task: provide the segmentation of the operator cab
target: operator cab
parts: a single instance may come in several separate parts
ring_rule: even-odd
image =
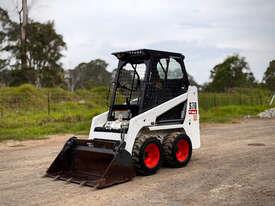
[[[182,54],[163,51],[150,50],[146,49],[113,53],[113,55],[117,57],[119,61],[113,82],[112,82],[110,106],[109,108],[108,121],[117,121],[129,120],[133,117],[186,92],[190,84],[188,78],[185,68],[184,61],[184,57]],[[179,105],[178,108],[173,108],[171,112],[169,109],[170,114],[166,114],[158,118],[159,121],[173,119],[180,119],[181,112],[184,105]]]

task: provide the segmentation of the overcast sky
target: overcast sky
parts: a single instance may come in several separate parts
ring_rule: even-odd
[[[116,59],[109,54],[116,51],[144,48],[174,51],[183,53],[186,57],[186,63],[187,71],[200,83],[208,81],[210,72],[214,65],[221,62],[226,56],[236,53],[245,56],[257,80],[261,80],[270,60],[275,59],[275,0],[195,0],[191,1],[183,0],[32,0],[32,5],[29,16],[34,19],[40,21],[54,20],[57,32],[63,35],[68,48],[64,53],[65,57],[61,60],[66,68],[72,68],[81,62],[87,62],[98,57],[106,60],[109,64],[108,70],[112,70],[116,65]],[[12,0],[0,0],[3,7],[8,8],[12,14]]]

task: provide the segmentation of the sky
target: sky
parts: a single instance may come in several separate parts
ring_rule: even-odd
[[[275,0],[194,0],[190,1],[184,0],[86,0],[29,0],[30,7],[29,12],[29,17],[35,20],[43,22],[54,20],[57,32],[62,34],[67,45],[67,50],[63,52],[64,56],[61,60],[65,68],[71,69],[82,62],[88,62],[93,59],[100,58],[108,62],[108,70],[110,71],[116,67],[117,61],[111,54],[112,52],[144,48],[184,53],[187,72],[193,76],[197,82],[202,83],[209,81],[210,71],[216,64],[221,63],[228,55],[239,54],[245,57],[253,73],[258,81],[262,80],[263,75],[271,60],[275,58]],[[9,10],[11,17],[16,17],[14,0],[0,0],[0,6]]]

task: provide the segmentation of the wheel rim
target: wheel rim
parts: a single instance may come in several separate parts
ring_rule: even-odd
[[[159,162],[160,158],[160,151],[159,147],[155,144],[153,143],[151,143],[147,145],[145,149],[145,153],[144,164],[150,169],[151,169],[157,166]]]
[[[189,152],[189,143],[184,139],[182,139],[178,141],[177,146],[176,157],[178,161],[183,162],[187,159]]]

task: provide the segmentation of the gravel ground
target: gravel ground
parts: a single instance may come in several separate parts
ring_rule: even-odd
[[[40,178],[63,145],[68,136],[57,136],[46,140],[17,142],[8,142],[0,144],[0,206],[18,205],[22,206],[27,205],[118,205],[122,206],[131,205],[236,205],[275,205],[275,119],[262,120],[258,119],[249,119],[235,124],[211,124],[202,126],[202,148],[193,152],[192,160],[187,167],[178,169],[162,168],[156,175],[145,177],[137,177],[132,181],[105,189],[99,191],[89,187],[81,187],[76,184],[67,184],[62,181],[54,181],[49,178]]]

